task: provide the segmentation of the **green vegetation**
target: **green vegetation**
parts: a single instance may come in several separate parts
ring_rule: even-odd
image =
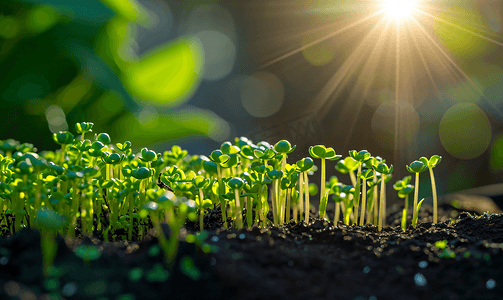
[[[171,269],[177,253],[180,231],[187,221],[198,222],[199,230],[203,233],[205,210],[220,207],[225,227],[239,228],[256,224],[261,227],[276,226],[293,221],[309,223],[310,202],[309,197],[317,192],[317,187],[308,181],[308,173],[316,169],[313,159],[306,157],[293,164],[287,164],[287,155],[296,149],[288,141],[282,140],[272,146],[266,142],[255,144],[245,138],[236,138],[234,143],[226,142],[208,156],[191,156],[177,145],[161,154],[145,147],[135,154],[129,141],[113,144],[108,133],[92,134],[93,123],[83,122],[75,125],[76,136],[67,131],[55,133],[52,139],[62,147],[56,152],[47,151],[37,152],[33,145],[12,140],[0,141],[0,213],[3,235],[11,235],[25,227],[40,229],[46,276],[56,254],[54,239],[57,234],[72,238],[80,231],[82,235],[89,236],[95,232],[101,232],[105,240],[115,239],[142,240],[150,228],[154,228],[158,234],[160,249],[164,252],[166,265]],[[391,178],[393,166],[389,166],[379,157],[372,157],[368,151],[349,151],[349,156],[337,162],[336,170],[345,174],[349,173],[353,185],[344,185],[334,175],[326,182],[325,159],[335,160],[341,158],[333,149],[318,144],[309,149],[310,156],[321,160],[321,181],[319,215],[326,220],[326,206],[330,196],[336,203],[334,222],[339,222],[341,210],[345,225],[372,223],[382,230],[385,213],[385,185]],[[400,197],[405,198],[404,219],[407,212],[408,194],[415,190],[413,226],[417,225],[417,214],[422,201],[417,204],[418,174],[437,165],[441,157],[433,156],[429,161],[423,157],[406,168],[416,174],[416,188],[410,186],[410,175],[394,185]],[[93,249],[81,248],[79,254],[88,264],[97,255]],[[207,248],[196,236],[189,235],[192,242]],[[184,259],[184,269],[188,272],[191,261]],[[272,206],[272,221],[267,218],[270,202]],[[376,190],[380,183],[380,197]],[[405,221],[401,224],[405,231]]]

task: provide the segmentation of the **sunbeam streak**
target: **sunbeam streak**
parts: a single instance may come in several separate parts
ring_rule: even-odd
[[[298,53],[312,46],[320,43],[330,38],[334,37],[347,31],[355,27],[382,13],[382,10],[356,22],[338,30],[330,34],[316,40],[312,42],[306,44],[275,59],[271,61],[260,66],[259,69],[263,69],[293,55]]]

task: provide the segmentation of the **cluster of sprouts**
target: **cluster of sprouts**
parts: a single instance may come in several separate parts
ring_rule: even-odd
[[[388,166],[383,158],[373,156],[367,151],[350,151],[346,158],[336,154],[333,148],[317,145],[309,148],[309,156],[290,164],[287,156],[296,149],[287,140],[281,140],[273,145],[263,141],[256,144],[244,137],[236,138],[233,143],[225,142],[208,156],[198,155],[191,156],[177,145],[172,146],[171,150],[160,153],[144,148],[135,154],[129,141],[113,144],[108,133],[92,134],[93,123],[84,122],[75,124],[76,138],[71,132],[65,131],[53,134],[53,140],[61,146],[61,150],[40,152],[31,144],[10,140],[0,141],[0,215],[5,234],[13,234],[25,227],[37,228],[41,231],[45,271],[51,263],[55,254],[54,235],[59,234],[72,238],[78,235],[102,234],[105,240],[113,239],[142,240],[151,226],[159,233],[163,230],[161,224],[168,223],[171,233],[168,238],[159,234],[159,243],[165,254],[167,266],[171,266],[176,255],[181,227],[189,220],[198,222],[200,231],[204,231],[204,215],[210,209],[220,208],[224,227],[238,229],[256,224],[261,227],[276,226],[290,222],[310,222],[312,187],[308,175],[316,169],[315,160],[321,162],[320,202],[318,210],[320,218],[328,220],[326,210],[329,198],[335,201],[334,223],[341,221],[348,225],[353,224],[362,225],[370,223],[382,230],[386,208],[385,185],[392,177],[393,165]],[[433,223],[437,222],[436,193],[432,168],[442,159],[436,155],[429,160],[423,157],[407,166],[407,170],[416,174],[415,187],[411,185],[409,176],[393,185],[401,198],[406,198],[402,226],[405,230],[405,218],[408,208],[408,195],[414,190],[413,227],[417,225],[417,213],[422,202],[418,202],[419,174],[429,168],[432,182],[434,205]],[[335,175],[326,180],[326,159],[338,161],[335,168],[338,172],[350,175],[351,185],[342,184]]]

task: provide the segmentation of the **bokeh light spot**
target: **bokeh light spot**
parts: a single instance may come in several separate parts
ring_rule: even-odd
[[[446,151],[456,158],[463,159],[472,159],[482,154],[487,148],[491,139],[491,126],[487,115],[475,104],[463,102],[455,105],[446,111],[440,122],[439,131],[441,142]]]
[[[307,61],[313,65],[318,66],[324,65],[330,62],[335,57],[335,52],[327,40],[324,40],[309,47],[302,50],[302,54]],[[302,47],[316,41],[316,39],[313,35],[309,35],[302,39]]]
[[[491,52],[495,46],[494,44],[468,31],[476,32],[486,27],[483,18],[478,11],[472,8],[460,8],[456,10],[445,10],[439,14],[433,23],[436,37],[439,39],[442,45],[455,55],[459,57],[469,58]],[[456,24],[456,26],[450,25],[452,24]],[[465,30],[458,28],[460,27],[465,29]]]
[[[68,130],[68,125],[67,123],[65,114],[61,107],[56,105],[51,105],[46,109],[46,113],[45,113],[48,124],[50,131],[54,133],[55,132],[64,131]]]
[[[395,145],[400,149],[407,147],[411,141],[415,138],[418,132],[420,123],[419,119],[419,115],[412,105],[411,106],[408,102],[400,101],[396,103],[391,100],[380,105],[378,109],[374,112],[371,123],[372,130],[375,138],[379,144],[388,149],[394,149]],[[398,128],[395,128],[395,118],[398,117]],[[397,139],[395,144],[395,138]]]
[[[236,48],[233,42],[225,35],[217,31],[209,30],[203,30],[194,36],[199,40],[204,51],[204,71],[202,76],[204,79],[213,81],[218,80],[228,75],[231,71],[234,65],[236,57]]]
[[[241,87],[241,100],[243,105],[249,114],[255,117],[262,118],[270,116],[277,112],[281,107],[284,97],[284,88],[282,83],[278,77],[268,72],[261,72],[257,72],[243,80]]]

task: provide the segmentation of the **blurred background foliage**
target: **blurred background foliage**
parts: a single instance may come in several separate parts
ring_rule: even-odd
[[[186,140],[192,137],[208,138],[212,141],[221,142],[229,135],[229,125],[212,111],[205,109],[188,108],[187,104],[209,72],[204,68],[205,58],[204,45],[196,36],[177,33],[178,29],[175,11],[189,11],[189,7],[151,2],[144,6],[133,0],[108,0],[98,1],[80,0],[64,1],[52,0],[28,1],[1,1],[0,6],[0,85],[2,128],[2,139],[11,138],[32,142],[41,149],[55,149],[56,145],[50,141],[51,132],[66,130],[76,122],[91,121],[95,123],[95,132],[108,132],[117,141],[129,140],[137,147],[175,140]],[[191,5],[189,0],[185,5]]]
[[[409,175],[404,166],[423,156],[442,155],[442,164],[435,169],[439,194],[495,183],[503,182],[503,9],[500,0],[418,1],[425,14],[416,14],[417,20],[402,27],[399,53],[396,46],[398,34],[391,23],[375,15],[377,0],[351,1],[274,0],[236,1],[198,0],[175,1],[171,0],[9,0],[0,2],[0,115],[2,127],[0,139],[13,138],[20,141],[33,143],[40,150],[58,149],[49,133],[70,129],[75,122],[90,121],[95,123],[94,132],[109,132],[113,142],[132,141],[135,151],[145,146],[162,153],[176,143],[193,154],[208,154],[223,142],[244,135],[256,142],[263,139],[273,144],[284,137],[298,146],[290,158],[294,161],[306,156],[309,145],[322,144],[334,148],[338,154],[347,155],[347,151],[365,149],[395,165],[394,181]],[[429,177],[423,175],[419,197],[429,197]],[[327,167],[345,182],[350,182],[328,163]],[[395,67],[399,60],[401,65],[398,75]]]

